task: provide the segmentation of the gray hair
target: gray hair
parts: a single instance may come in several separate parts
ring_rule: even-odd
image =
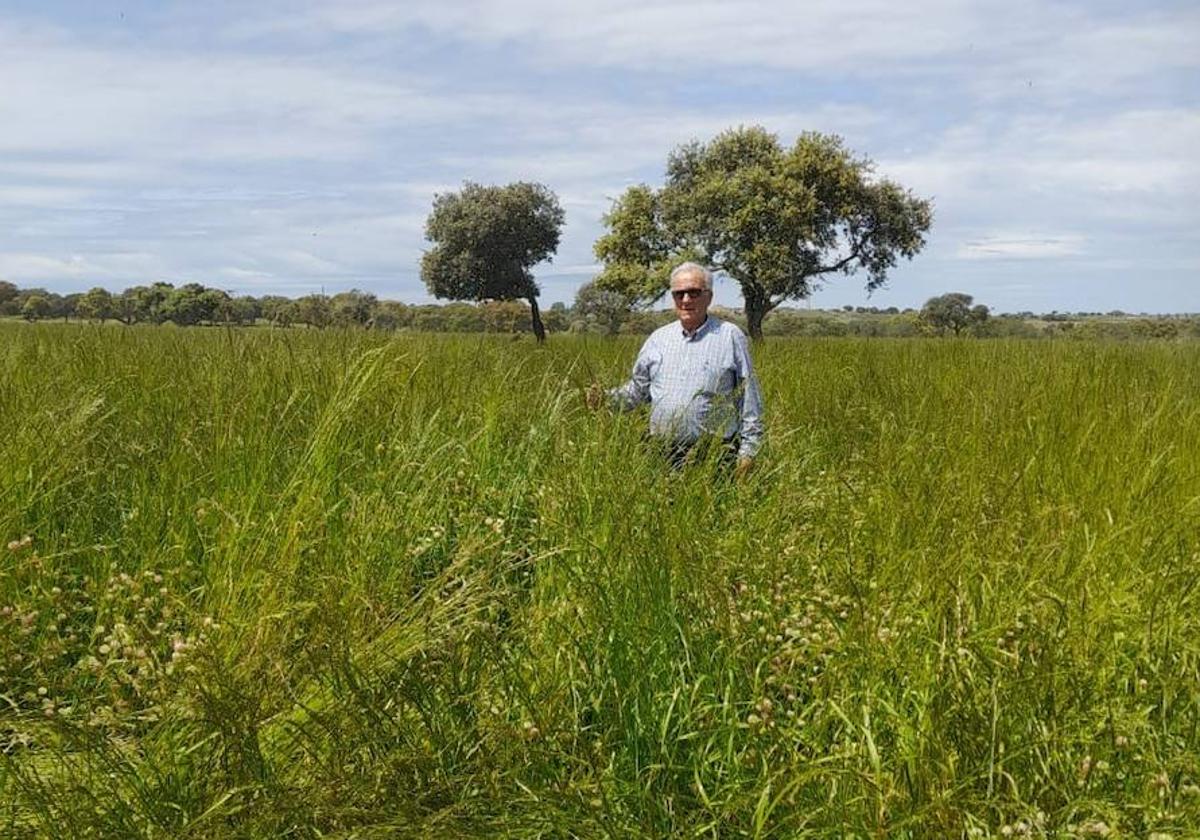
[[[673,269],[670,275],[670,281],[672,285],[677,278],[684,275],[697,275],[701,277],[703,287],[708,290],[713,290],[713,274],[708,268],[695,262],[688,261],[682,263]]]

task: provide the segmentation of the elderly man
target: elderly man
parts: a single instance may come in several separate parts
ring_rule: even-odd
[[[649,401],[650,405],[650,434],[666,443],[673,464],[680,465],[697,445],[720,441],[729,460],[736,458],[736,473],[741,476],[750,469],[762,439],[761,395],[751,361],[747,339],[737,326],[707,314],[712,300],[712,272],[697,263],[685,262],[671,271],[670,291],[678,321],[655,330],[642,345],[628,383],[606,392],[595,386],[588,393],[588,403],[594,408],[601,406],[606,395],[612,407],[629,411]]]

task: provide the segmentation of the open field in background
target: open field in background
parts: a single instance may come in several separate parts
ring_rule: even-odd
[[[505,338],[300,331],[185,330],[0,324],[0,835],[8,837],[1022,837],[1197,837],[1200,826],[1200,345],[774,338],[755,350],[771,435],[757,472],[740,487],[714,480],[704,463],[671,475],[640,445],[644,416],[587,415],[578,394],[593,373],[613,385],[625,376],[640,340],[553,337],[546,348]]]

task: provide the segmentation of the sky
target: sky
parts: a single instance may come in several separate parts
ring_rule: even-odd
[[[431,302],[418,274],[432,196],[474,182],[542,181],[558,194],[568,218],[555,259],[536,268],[543,304],[566,301],[599,270],[591,250],[611,202],[633,183],[661,186],[670,150],[738,125],[762,125],[788,144],[806,130],[839,134],[850,149],[875,161],[877,172],[934,201],[935,218],[926,249],[891,272],[888,287],[867,295],[864,275],[831,279],[807,304],[820,309],[845,305],[916,307],[943,291],[966,292],[995,311],[1200,312],[1200,5],[1188,2],[877,0],[666,0],[506,0],[225,2],[1,0],[0,31],[0,279],[64,293],[99,285],[114,290],[159,280],[202,283],[235,293],[299,295],[356,288],[406,302]],[[736,283],[718,280],[717,303],[741,305]]]

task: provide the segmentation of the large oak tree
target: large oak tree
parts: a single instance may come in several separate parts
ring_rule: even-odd
[[[728,130],[707,143],[694,142],[678,147],[669,155],[666,182],[658,191],[642,184],[628,188],[604,219],[608,231],[596,242],[595,253],[605,266],[595,282],[644,304],[657,299],[667,289],[670,267],[687,258],[701,261],[732,278],[741,286],[750,335],[761,339],[763,317],[786,300],[807,297],[827,278],[865,271],[868,291],[880,287],[900,257],[910,258],[922,249],[932,220],[932,204],[889,180],[874,177],[872,161],[851,154],[836,135],[803,133],[791,148],[782,148],[776,136],[758,126]]]
[[[552,257],[559,243],[564,214],[555,194],[543,184],[521,182],[500,186],[484,186],[467,181],[460,191],[436,195],[426,226],[426,237],[434,246],[422,256],[421,276],[430,292],[441,299],[482,301],[523,299],[529,302],[533,330],[539,342],[544,341],[545,333],[537,301],[539,290],[531,271],[533,266]]]

